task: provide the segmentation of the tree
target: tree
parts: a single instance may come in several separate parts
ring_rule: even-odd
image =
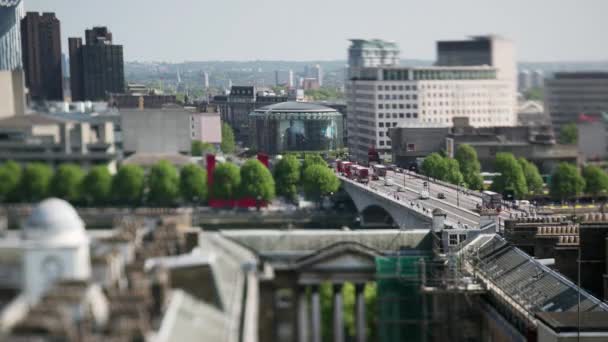
[[[576,166],[568,163],[560,163],[553,172],[551,180],[550,191],[552,197],[556,199],[565,200],[581,193],[585,187],[585,181],[579,172]]]
[[[212,192],[213,198],[228,200],[235,199],[241,182],[241,178],[239,168],[235,165],[231,163],[221,163],[215,168],[213,176],[214,182],[213,181]]]
[[[202,203],[207,197],[208,190],[207,185],[207,172],[198,165],[190,164],[182,167],[180,174],[180,192],[183,199],[191,203]]]
[[[526,159],[522,157],[517,160],[523,172],[529,192],[533,194],[541,194],[543,190],[544,183],[536,165],[526,160]]]
[[[30,163],[24,168],[20,184],[18,191],[22,200],[29,202],[37,202],[47,197],[49,193],[49,187],[51,179],[53,176],[53,172],[50,166],[40,163]]]
[[[230,154],[234,153],[235,149],[235,140],[234,133],[232,129],[227,123],[223,123],[221,128],[222,140],[220,146],[221,151],[226,154]]]
[[[200,140],[196,140],[191,142],[191,155],[194,156],[204,156],[208,153],[215,153],[216,151],[215,147],[211,143],[199,141]]]
[[[596,166],[591,165],[584,168],[583,173],[583,177],[585,181],[585,192],[591,194],[596,198],[600,193],[608,191],[608,175],[600,168]]]
[[[81,190],[82,198],[87,205],[103,205],[108,202],[112,186],[112,176],[109,171],[107,166],[101,166],[92,167],[83,179],[81,183]]]
[[[448,166],[444,158],[438,153],[432,153],[425,158],[421,166],[421,170],[423,174],[429,177],[437,179],[443,179],[446,174],[447,174],[447,170]]]
[[[571,123],[561,127],[560,133],[559,140],[561,144],[576,144],[578,140],[578,129],[576,125],[577,124]]]
[[[464,180],[462,173],[460,171],[460,167],[458,162],[456,159],[448,158],[444,158],[444,162],[446,166],[446,172],[443,178],[440,179],[449,183],[457,185],[461,185]]]
[[[323,158],[322,156],[316,153],[306,153],[304,156],[301,169],[303,171],[307,168],[312,165],[322,165],[327,167],[327,163]]]
[[[542,101],[543,101],[544,98],[543,89],[538,87],[533,87],[524,92],[524,96],[527,100]]]
[[[7,201],[14,200],[21,180],[22,174],[22,169],[20,165],[13,161],[9,161],[0,166],[0,201]]]
[[[293,200],[297,194],[297,187],[301,178],[300,163],[295,156],[287,155],[280,160],[274,167],[274,175],[276,190],[277,194],[281,195],[291,200]]]
[[[179,174],[175,167],[169,162],[165,160],[161,160],[151,168],[148,180],[148,199],[152,204],[164,206],[168,206],[174,204],[179,194]]]
[[[500,175],[495,178],[492,185],[493,190],[500,193],[504,193],[507,191],[512,191],[516,197],[522,197],[528,193],[527,183],[522,169],[520,165],[511,153],[497,153],[495,160],[495,169]]]
[[[136,165],[125,165],[120,168],[115,176],[114,176],[111,188],[117,202],[126,205],[136,205],[141,203],[145,184],[145,174],[143,169]]]
[[[275,183],[271,173],[266,166],[256,159],[248,159],[242,166],[240,170],[241,177],[240,188],[240,195],[265,201],[269,201],[275,198]]]
[[[481,190],[483,186],[483,180],[480,174],[481,167],[478,158],[476,150],[468,144],[463,144],[459,145],[456,151],[455,158],[458,162],[460,167],[460,171],[462,174],[464,181],[470,189]]]
[[[334,172],[326,166],[318,164],[314,164],[306,168],[303,173],[302,182],[303,190],[308,197],[319,201],[322,197],[337,191],[340,185],[340,182]]]
[[[57,169],[51,180],[50,187],[50,192],[52,196],[60,198],[73,203],[81,199],[81,182],[85,175],[85,173],[80,166],[73,164],[62,164]]]

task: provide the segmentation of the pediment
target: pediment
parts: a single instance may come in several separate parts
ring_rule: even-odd
[[[375,257],[381,254],[377,251],[356,243],[339,243],[320,250],[297,261],[295,265],[297,269],[304,270],[318,271],[342,269],[375,269]]]

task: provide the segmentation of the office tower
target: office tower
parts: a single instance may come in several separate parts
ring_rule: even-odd
[[[54,13],[44,13],[41,15],[36,12],[28,12],[25,17],[21,21],[21,32],[23,65],[25,73],[26,85],[28,87],[30,96],[34,100],[54,100],[59,101],[63,100],[61,39],[60,32],[60,22],[56,17]]]
[[[346,85],[346,93],[348,113],[347,124],[349,149],[353,157],[359,160],[366,160],[370,149],[376,149],[383,158],[389,158],[392,145],[389,134],[389,128],[405,125],[440,126],[452,126],[455,118],[466,117],[473,127],[504,126],[514,126],[518,120],[515,109],[514,76],[510,79],[499,79],[499,67],[489,65],[487,61],[478,59],[479,66],[458,57],[459,53],[454,53],[452,58],[446,60],[445,49],[440,55],[441,63],[450,65],[427,67],[399,67],[399,50],[396,44],[379,40],[352,40],[349,50],[349,67]],[[509,70],[510,63],[503,59],[497,59],[503,70]],[[508,77],[508,72],[503,72],[504,77]],[[468,64],[458,66],[456,62]]]
[[[545,112],[550,116],[555,132],[559,134],[562,126],[571,123],[576,123],[583,114],[586,118],[595,117],[602,120],[602,113],[608,113],[608,72],[558,72],[551,78],[546,78],[544,90]]]
[[[22,0],[4,0],[0,2],[0,70],[13,70],[22,68],[21,41],[20,21],[24,14],[24,8]]]
[[[543,88],[544,86],[544,75],[542,70],[534,70],[531,75],[531,86],[535,88]]]
[[[319,87],[323,86],[323,73],[322,68],[318,63],[314,68],[315,73],[314,77],[317,79]]]
[[[116,45],[112,44],[112,35],[106,27],[95,27],[85,31],[85,40],[86,44],[82,45],[82,38],[69,38],[70,68],[71,80],[72,100],[76,101],[89,100],[93,101],[106,100],[108,93],[123,93],[125,87],[124,76],[123,45]]]
[[[290,69],[288,72],[288,86],[289,88],[293,88],[294,86],[294,75],[293,70]]]
[[[532,77],[529,71],[527,70],[521,70],[518,75],[518,89],[521,93],[526,91],[532,87]]]
[[[208,89],[209,87],[209,76],[208,72],[203,72],[203,83],[204,89]]]

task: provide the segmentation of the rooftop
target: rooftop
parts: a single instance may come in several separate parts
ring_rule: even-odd
[[[556,332],[577,332],[579,327],[578,315],[576,312],[541,312],[536,315],[537,318]],[[608,329],[608,312],[582,312],[580,319],[580,330],[587,332],[593,331],[604,332]]]
[[[265,106],[255,110],[255,112],[262,112],[279,113],[292,112],[296,113],[299,112],[303,112],[307,113],[314,112],[323,113],[336,112],[336,110],[332,108],[318,104],[314,103],[306,102],[300,102],[290,101],[288,102],[283,102]]]
[[[5,128],[24,128],[29,127],[35,125],[54,125],[69,121],[61,119],[39,114],[29,114],[27,115],[19,115],[2,119],[0,121],[0,127]]]

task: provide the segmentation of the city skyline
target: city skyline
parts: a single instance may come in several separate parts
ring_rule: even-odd
[[[209,4],[185,0],[166,6],[159,2],[130,1],[126,3],[113,0],[91,3],[84,7],[74,6],[74,1],[60,0],[51,3],[39,0],[25,0],[26,11],[55,12],[62,23],[62,46],[66,53],[67,37],[80,36],[83,29],[96,25],[107,26],[118,38],[116,44],[125,45],[125,61],[165,61],[169,62],[222,60],[231,61],[260,60],[344,60],[349,38],[379,38],[394,41],[402,48],[402,57],[406,59],[435,59],[435,41],[453,39],[482,34],[499,34],[514,42],[518,61],[599,61],[608,59],[608,46],[589,42],[602,41],[601,15],[608,10],[608,3],[597,0],[589,1],[584,8],[574,3],[562,3],[546,0],[530,3],[520,0],[506,2],[470,0],[465,4],[412,1],[405,3],[382,0],[374,6],[355,6],[350,2],[342,1],[324,2],[313,0],[302,6],[286,5],[276,0],[252,3],[240,0]]]

